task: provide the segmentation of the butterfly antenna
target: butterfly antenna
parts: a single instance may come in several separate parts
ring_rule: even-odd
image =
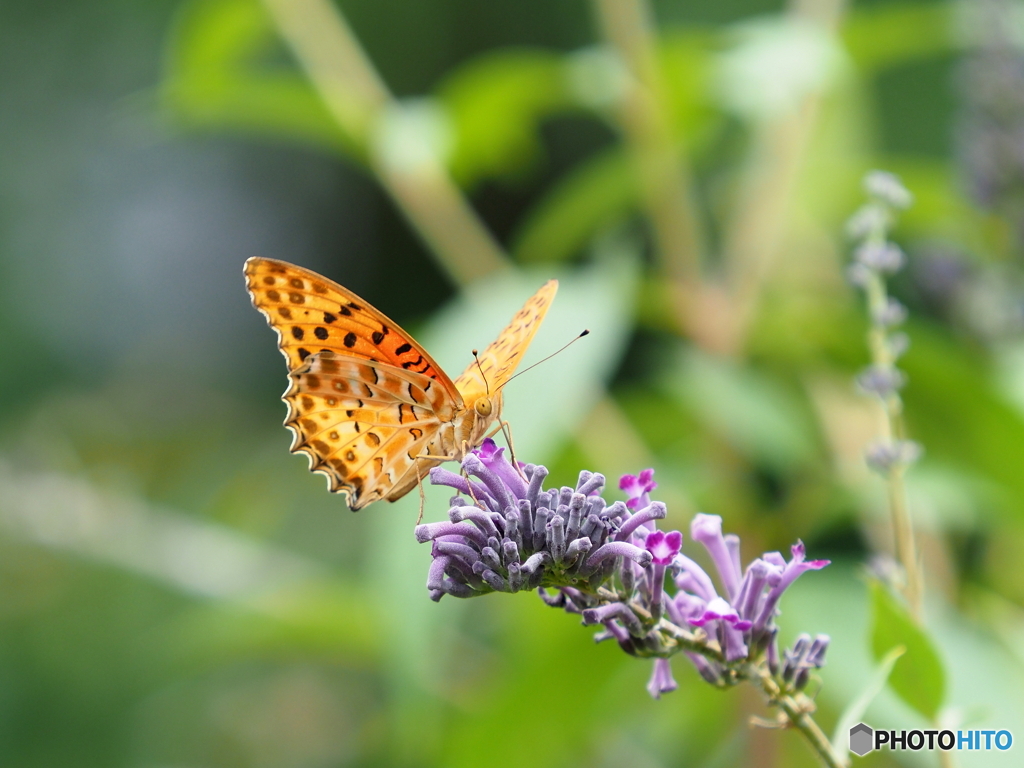
[[[481,363],[479,359],[479,354],[477,349],[472,349],[472,355],[484,382],[486,395],[490,396],[489,384]]]
[[[589,329],[585,329],[576,337],[559,349],[539,361],[516,373],[500,386],[499,390],[517,377],[529,371],[556,356],[565,350],[577,341],[590,333]]]

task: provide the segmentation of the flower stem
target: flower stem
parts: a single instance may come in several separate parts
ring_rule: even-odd
[[[754,661],[735,668],[738,679],[748,680],[763,692],[770,705],[779,707],[785,715],[787,724],[797,730],[826,766],[833,768],[847,768],[848,764],[835,750],[812,716],[814,706],[811,700],[801,694],[794,695],[783,690],[762,661]],[[663,618],[657,624],[657,628],[677,642],[677,649],[699,654],[717,663],[725,663],[724,655],[716,642],[701,639],[698,635]],[[631,604],[631,609],[644,620],[648,615],[643,609]]]
[[[806,697],[797,698],[782,691],[773,677],[763,668],[754,668],[750,672],[748,678],[759,687],[768,698],[770,703],[779,707],[786,715],[789,724],[801,734],[823,763],[831,768],[848,768],[848,762],[836,752],[824,733],[811,716],[814,706]]]
[[[923,591],[923,578],[917,555],[912,522],[910,516],[904,479],[906,465],[898,461],[887,474],[887,489],[894,536],[896,555],[904,570],[906,576],[905,595],[911,614],[920,622]],[[869,276],[865,287],[871,324],[868,334],[868,344],[873,364],[879,368],[892,369],[895,363],[884,325],[877,320],[887,308],[889,299],[885,281],[878,273],[872,272]],[[882,400],[884,416],[883,427],[885,440],[890,443],[905,439],[905,430],[903,420],[903,403],[899,393],[894,390]],[[885,245],[885,230],[879,230],[870,237],[867,243]]]
[[[290,46],[335,120],[360,146],[368,147],[386,109],[399,107],[397,102],[365,53],[338,7],[327,0],[263,0],[282,35]],[[414,169],[403,172],[386,166],[369,153],[371,170],[455,283],[463,285],[483,276],[509,267],[509,259],[473,210],[446,170],[436,159],[424,158]]]
[[[629,150],[633,158],[642,199],[651,223],[657,251],[664,271],[676,288],[685,304],[698,285],[703,246],[700,224],[692,194],[688,169],[678,136],[674,135],[665,108],[667,97],[658,62],[652,12],[646,0],[594,0],[598,20],[605,37],[629,72],[630,78],[618,105],[618,120]]]

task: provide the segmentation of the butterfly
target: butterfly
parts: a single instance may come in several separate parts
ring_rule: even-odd
[[[430,468],[448,460],[460,460],[501,424],[502,388],[514,372],[539,327],[557,291],[557,281],[551,279],[530,298],[503,331],[454,382],[410,335],[378,310],[342,286],[314,272],[286,262],[253,257],[244,264],[247,287],[253,303],[276,332],[289,370],[289,387],[282,397],[289,407],[285,424],[294,434],[291,451],[308,454],[311,471],[326,475],[330,491],[344,493],[353,512],[381,499],[396,501],[418,484]]]

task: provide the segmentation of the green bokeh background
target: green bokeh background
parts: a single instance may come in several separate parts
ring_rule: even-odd
[[[882,422],[851,380],[868,359],[861,299],[842,277],[849,250],[842,224],[862,201],[861,175],[875,166],[898,172],[917,199],[894,234],[911,257],[892,289],[911,309],[906,418],[926,454],[907,479],[928,583],[927,626],[948,678],[941,721],[954,727],[1007,728],[1024,739],[1024,273],[1013,199],[984,209],[972,198],[965,127],[973,103],[962,73],[983,47],[962,7],[940,3],[711,0],[654,2],[664,108],[706,238],[701,300],[684,314],[644,209],[614,101],[630,84],[607,53],[595,4],[576,0],[347,0],[338,7],[404,110],[358,137],[340,130],[258,0],[71,0],[0,4],[0,761],[13,767],[314,768],[333,766],[812,766],[815,758],[795,734],[748,725],[771,714],[752,690],[714,691],[681,659],[673,663],[680,689],[655,702],[644,691],[650,664],[630,658],[530,594],[430,603],[424,585],[430,552],[413,541],[416,498],[351,514],[286,448],[283,361],[243,289],[242,262],[253,254],[294,261],[340,281],[412,331],[449,371],[460,371],[544,279],[559,276],[563,288],[526,362],[538,360],[588,326],[591,336],[510,386],[505,397],[519,453],[569,483],[583,467],[614,477],[653,465],[672,526],[686,531],[694,510],[718,514],[744,541],[744,560],[801,539],[832,567],[804,577],[783,599],[782,635],[827,632],[833,639],[816,703],[827,732],[872,672],[865,563],[890,549],[884,489],[860,458]],[[508,271],[466,279],[451,255],[427,246],[370,169],[433,149],[507,253]],[[746,331],[730,335],[741,303],[728,295],[736,233],[769,252]],[[910,729],[926,722],[886,689],[866,714],[878,726]],[[1013,765],[1013,753],[957,756],[958,765]],[[444,517],[447,494],[427,490],[426,520]],[[938,764],[925,754],[899,757],[912,765]],[[835,37],[813,25],[834,14]],[[865,758],[863,765],[895,764],[888,754]]]

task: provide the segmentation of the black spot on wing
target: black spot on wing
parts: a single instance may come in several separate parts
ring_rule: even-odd
[[[421,354],[416,361],[408,361],[402,363],[402,368],[407,370],[423,363],[423,358]],[[428,363],[422,370],[426,370],[429,365]]]

